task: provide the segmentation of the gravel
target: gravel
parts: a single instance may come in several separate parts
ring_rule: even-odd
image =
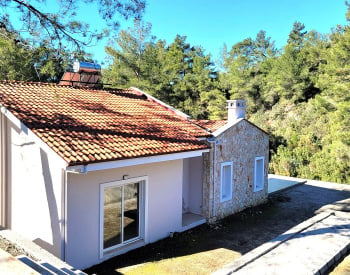
[[[15,257],[21,255],[25,255],[34,260],[37,260],[34,258],[29,254],[22,248],[6,239],[0,236],[0,248],[10,254]]]

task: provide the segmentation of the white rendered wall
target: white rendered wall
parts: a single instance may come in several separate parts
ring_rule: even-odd
[[[146,188],[146,226],[145,231],[146,239],[144,243],[154,242],[158,240],[166,237],[172,232],[180,230],[182,225],[182,190],[183,168],[183,160],[176,160],[150,164],[140,165],[122,168],[106,170],[84,174],[68,174],[68,207],[66,261],[77,268],[86,268],[107,259],[99,257],[99,215],[100,211],[99,200],[100,184],[108,182],[122,180],[124,174],[129,178],[144,176],[148,176],[148,182]],[[131,246],[123,250],[119,250],[109,256],[123,253],[135,247]]]
[[[189,198],[190,196],[189,202],[189,206],[190,212],[194,213],[195,214],[202,215],[202,208],[203,186],[203,161],[202,157],[197,157],[193,158],[189,158],[189,169],[190,170],[189,177],[190,178],[189,183],[190,181],[189,190]]]
[[[190,210],[190,198],[189,194],[190,190],[190,163],[189,159],[184,159],[183,162],[183,175],[182,200],[182,212],[185,213],[189,212]]]
[[[203,183],[203,160],[201,156],[200,157],[196,157],[184,159],[183,164],[183,212],[185,213],[190,212],[195,214],[202,215],[202,205],[203,187],[202,189]]]
[[[62,193],[63,171],[65,162],[36,137],[23,124],[21,129],[8,120],[7,134],[8,166],[8,181],[11,198],[9,201],[10,209],[9,225],[12,230],[33,241],[55,255],[61,258],[61,251],[62,239],[61,235],[62,205]]]

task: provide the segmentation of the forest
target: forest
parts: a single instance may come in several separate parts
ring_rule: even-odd
[[[269,173],[341,183],[350,183],[350,25],[336,25],[329,34],[308,31],[301,22],[295,22],[291,29],[287,43],[283,48],[276,48],[273,40],[263,29],[254,37],[247,38],[228,49],[224,45],[220,61],[215,61],[201,46],[188,44],[186,36],[177,35],[171,43],[153,36],[151,24],[136,18],[133,27],[119,31],[116,39],[110,42],[105,48],[111,62],[103,69],[103,82],[115,88],[137,87],[197,119],[226,119],[226,99],[247,99],[247,118],[270,134],[270,160]],[[49,39],[32,44],[17,31],[0,21],[0,79],[49,82],[57,82],[72,61],[72,57],[91,62],[91,56],[82,50],[71,51],[63,47],[58,51]],[[349,6],[346,18],[350,22]]]

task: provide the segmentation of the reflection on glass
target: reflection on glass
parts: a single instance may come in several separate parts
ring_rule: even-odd
[[[137,183],[133,183],[135,184],[129,184],[124,186],[124,241],[126,241],[133,238],[138,237],[139,234],[138,229],[139,228],[138,223],[139,214],[138,203],[138,188],[139,184]]]
[[[120,244],[122,240],[121,241],[122,215],[122,186],[110,188],[104,190],[104,243],[103,247],[106,248]]]
[[[111,187],[104,189],[104,202],[103,239],[103,247],[104,249],[115,246],[132,239],[139,237],[139,182],[128,184],[121,186]]]

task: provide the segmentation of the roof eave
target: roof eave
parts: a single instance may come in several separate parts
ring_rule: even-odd
[[[245,119],[242,118],[240,119],[238,119],[232,122],[229,122],[223,126],[212,133],[213,136],[216,137],[217,137],[223,133],[228,129],[232,127],[232,126],[237,124],[241,121]]]
[[[96,171],[119,168],[138,165],[154,163],[159,162],[176,160],[195,157],[201,156],[204,153],[209,152],[209,149],[199,149],[201,150],[196,150],[176,153],[151,156],[147,157],[143,157],[127,159],[101,162],[95,163],[91,163],[79,165],[75,165],[67,167],[67,172],[78,173],[86,173]]]
[[[225,125],[212,133],[213,136],[216,137],[217,137],[233,126],[241,122],[241,121],[245,121],[256,128],[262,132],[267,135],[270,135],[266,131],[262,129],[258,126],[248,120],[244,118],[240,118],[232,122],[230,122]]]

